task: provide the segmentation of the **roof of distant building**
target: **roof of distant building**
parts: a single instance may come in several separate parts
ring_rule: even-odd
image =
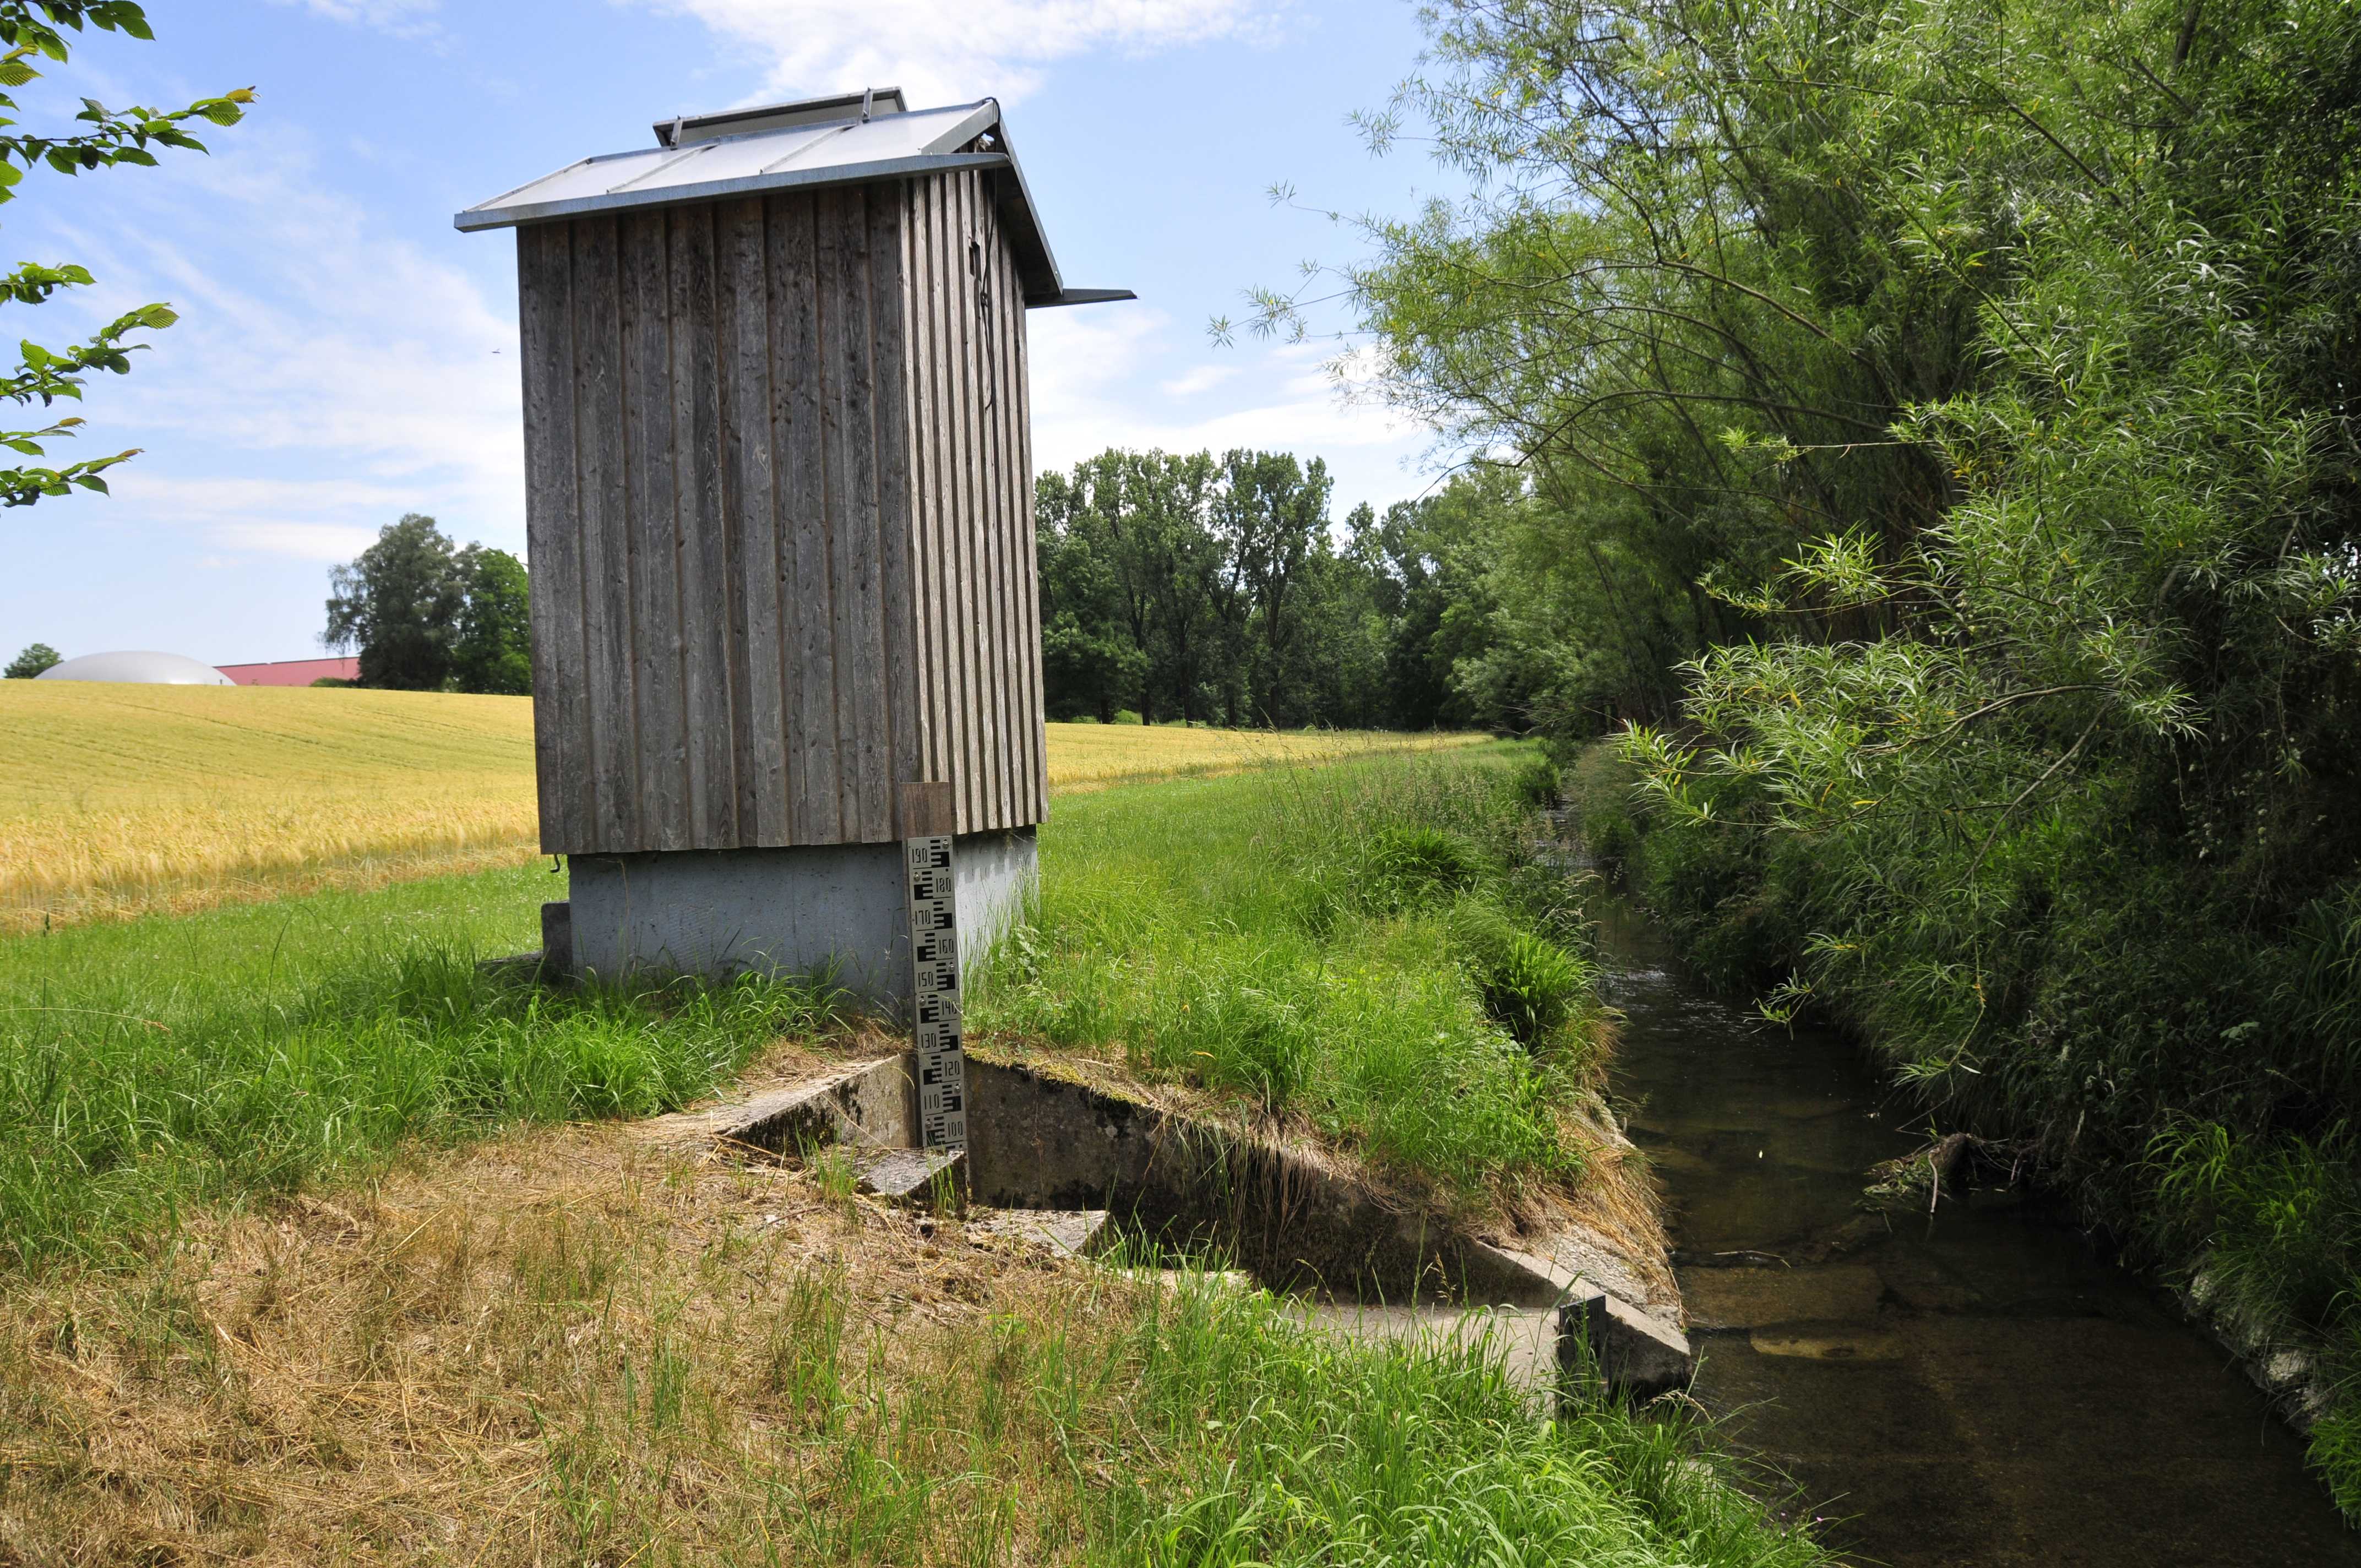
[[[249,663],[239,663],[218,666],[221,673],[238,685],[308,686],[319,679],[357,680],[360,663],[357,657],[346,656]]]

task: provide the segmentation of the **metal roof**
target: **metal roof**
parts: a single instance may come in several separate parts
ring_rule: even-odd
[[[963,169],[984,170],[1011,236],[1028,308],[1135,298],[1128,291],[1066,289],[1060,279],[994,99],[917,112],[906,109],[899,89],[888,89],[675,120],[656,125],[657,147],[588,158],[456,214],[461,231],[504,227],[602,213],[802,188],[851,184]]]

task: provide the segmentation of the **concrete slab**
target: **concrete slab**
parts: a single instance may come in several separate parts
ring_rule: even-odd
[[[994,1210],[972,1211],[965,1225],[971,1233],[1010,1238],[1042,1246],[1070,1256],[1089,1256],[1099,1251],[1112,1238],[1106,1210],[1061,1211]]]
[[[803,1149],[839,1144],[881,1148],[907,1148],[917,1144],[915,1100],[906,1053],[869,1061],[824,1079],[717,1108],[694,1119],[687,1132],[724,1144],[791,1155]]]
[[[863,1154],[856,1162],[859,1190],[895,1202],[920,1208],[934,1208],[959,1201],[967,1186],[965,1150],[896,1148]]]
[[[1477,1351],[1499,1357],[1512,1384],[1530,1392],[1543,1395],[1555,1388],[1560,1373],[1559,1327],[1554,1311],[1534,1309],[1485,1308],[1464,1310],[1430,1307],[1321,1304],[1303,1307],[1300,1319],[1309,1326],[1360,1343],[1395,1343],[1428,1353]]]

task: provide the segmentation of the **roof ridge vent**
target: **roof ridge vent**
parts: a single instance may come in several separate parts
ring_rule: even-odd
[[[898,86],[871,87],[859,92],[697,115],[680,115],[653,126],[658,146],[670,148],[747,134],[801,126],[844,122],[864,124],[875,117],[906,114],[909,108]]]

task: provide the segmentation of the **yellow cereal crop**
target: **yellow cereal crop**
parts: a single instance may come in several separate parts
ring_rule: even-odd
[[[17,681],[0,683],[0,933],[150,913],[192,911],[216,904],[521,862],[533,857],[536,836],[531,703],[522,698],[337,689],[193,687]],[[1245,732],[1137,726],[1050,725],[1048,743],[1052,787],[1061,792],[1160,777],[1204,774],[1361,751],[1461,743],[1475,737]]]

